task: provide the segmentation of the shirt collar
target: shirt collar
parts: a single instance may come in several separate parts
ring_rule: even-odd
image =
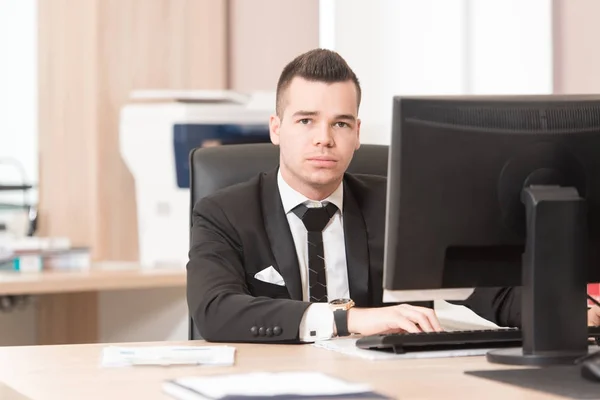
[[[307,203],[308,206],[326,203],[330,202],[337,206],[338,210],[343,210],[343,181],[338,187],[329,197],[321,201],[316,201],[308,199],[307,197],[298,192],[288,185],[283,178],[280,169],[278,170],[277,178],[278,186],[283,207],[286,214],[300,204]]]

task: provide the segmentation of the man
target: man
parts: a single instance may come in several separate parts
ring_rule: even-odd
[[[276,114],[270,118],[270,134],[272,142],[280,147],[280,165],[278,169],[263,173],[248,182],[230,187],[200,201],[194,207],[187,291],[189,308],[201,335],[208,341],[247,342],[308,342],[353,333],[365,335],[394,332],[440,331],[441,327],[432,309],[406,304],[385,307],[382,301],[383,252],[385,218],[386,184],[385,178],[347,174],[346,170],[354,153],[360,146],[360,121],[358,117],[361,89],[357,77],[344,60],[335,52],[317,49],[298,56],[283,69],[277,87]],[[502,325],[518,326],[520,322],[520,292],[512,289],[476,290],[465,304],[484,317]]]

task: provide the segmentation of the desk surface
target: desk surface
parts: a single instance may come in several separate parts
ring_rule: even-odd
[[[64,400],[75,399],[171,399],[161,392],[161,383],[166,379],[192,375],[253,371],[316,370],[357,382],[367,382],[380,392],[400,399],[466,399],[560,399],[543,393],[527,390],[466,375],[463,371],[510,368],[487,363],[484,357],[468,357],[460,358],[380,361],[367,361],[307,345],[267,345],[233,344],[237,349],[236,365],[232,367],[143,367],[101,368],[100,363],[103,344],[87,345],[10,347],[0,348],[0,378],[6,385],[32,399]],[[128,344],[124,345],[169,345],[182,344],[207,345],[203,342]]]
[[[86,271],[53,271],[31,272],[0,272],[0,295],[19,294],[43,294],[98,291],[153,288],[160,287],[184,287],[186,282],[186,273],[185,268],[162,268],[144,269],[133,263],[104,263],[93,265],[91,269]]]

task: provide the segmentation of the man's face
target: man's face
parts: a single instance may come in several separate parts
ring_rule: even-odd
[[[358,116],[357,93],[355,85],[352,81],[333,83],[316,82],[295,77],[283,95],[281,116],[272,116],[270,122],[270,134],[272,142],[280,147],[282,173],[291,186],[306,186],[318,190],[339,184],[352,158],[354,151],[360,147],[359,139],[360,123]]]

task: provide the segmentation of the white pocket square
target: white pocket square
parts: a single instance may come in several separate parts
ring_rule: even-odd
[[[255,273],[255,278],[259,280],[264,282],[281,286],[286,286],[283,277],[279,273],[273,266],[269,266],[268,268],[264,269],[256,274]]]

